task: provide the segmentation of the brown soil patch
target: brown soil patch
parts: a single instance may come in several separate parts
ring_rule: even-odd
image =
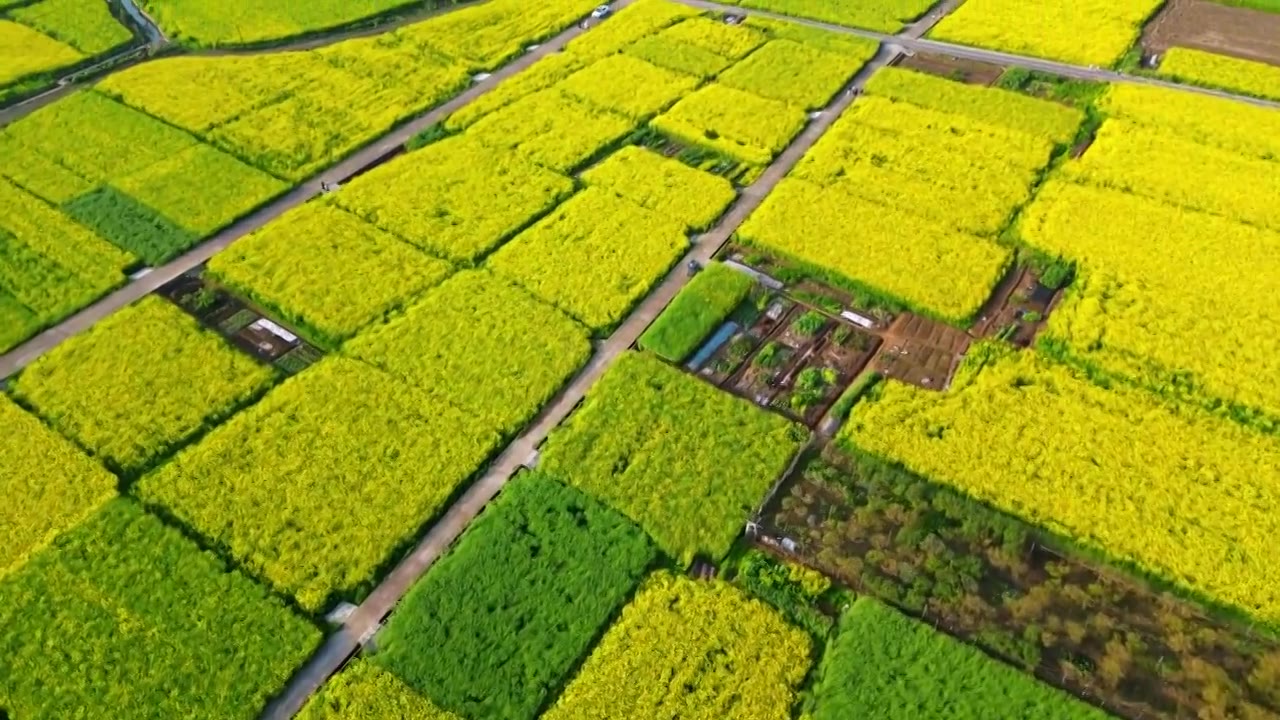
[[[927,389],[942,390],[949,386],[952,377],[972,339],[967,333],[951,326],[909,312],[899,316],[885,334],[882,348],[874,361],[877,372],[886,377],[916,385]]]
[[[1280,14],[1222,5],[1206,0],[1170,0],[1159,14],[1147,25],[1142,37],[1142,46],[1147,53],[1162,53],[1174,46],[1187,47],[1276,65],[1280,65]]]
[[[917,52],[912,56],[902,58],[898,64],[901,67],[957,80],[970,84],[988,86],[994,83],[1004,71],[1004,67],[992,64],[958,58],[942,54],[924,53]]]

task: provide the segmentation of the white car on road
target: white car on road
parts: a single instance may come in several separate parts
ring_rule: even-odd
[[[596,7],[591,14],[591,18],[596,19],[602,19],[611,13],[611,5],[606,4]]]

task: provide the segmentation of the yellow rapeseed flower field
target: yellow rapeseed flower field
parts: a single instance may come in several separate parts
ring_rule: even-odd
[[[1173,47],[1167,51],[1160,63],[1158,73],[1179,81],[1234,91],[1265,98],[1280,99],[1280,67],[1189,48]]]
[[[1272,109],[1252,106],[1239,102],[1176,90],[1124,83],[1112,85],[1099,103],[1099,109],[1113,117],[1120,117],[1146,127],[1154,128],[1192,142],[1219,147],[1246,156],[1269,160],[1280,158],[1280,113]]]
[[[0,87],[32,75],[49,72],[78,62],[86,57],[74,48],[47,36],[22,24],[0,19],[0,47],[4,50],[3,61],[0,65]]]
[[[720,75],[717,80],[720,84],[808,109],[816,109],[826,105],[830,100],[875,53],[878,45],[867,41],[864,54],[832,53],[790,40],[775,40],[766,44],[747,58]]]
[[[679,100],[667,113],[656,117],[651,123],[653,127],[681,141],[707,147],[748,163],[764,166],[801,131],[807,120],[805,112],[800,108],[720,85],[710,84]]]
[[[980,346],[972,351],[947,392],[939,393],[900,383],[888,383],[855,408],[841,436],[864,450],[905,464],[908,468],[1121,560],[1129,561],[1165,579],[1269,622],[1280,620],[1280,564],[1274,563],[1274,539],[1280,531],[1280,490],[1275,481],[1280,462],[1280,438],[1254,432],[1190,406],[1168,403],[1142,390],[1117,385],[1106,389],[1036,354]]]
[[[1073,0],[1069,2],[1049,2],[1029,5],[1022,0],[968,0],[937,24],[929,36],[935,39],[1084,65],[1109,66],[1120,58],[1133,43],[1146,19],[1160,7],[1162,0]]]
[[[9,17],[66,43],[88,56],[102,54],[124,45],[132,39],[132,33],[112,15],[110,5],[104,2],[85,2],[81,0],[40,0],[35,3],[14,8],[6,12]]]
[[[646,119],[669,106],[699,84],[698,79],[667,70],[627,55],[619,54],[602,59],[575,73],[553,87],[577,99],[585,101],[602,109],[638,120]]]
[[[678,161],[635,146],[629,146],[621,149],[582,174],[581,178],[587,185],[602,187],[644,207],[682,222],[690,229],[703,230],[716,220],[736,197],[736,191],[728,180],[693,168]]]

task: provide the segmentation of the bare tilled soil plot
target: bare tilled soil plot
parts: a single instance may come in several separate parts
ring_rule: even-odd
[[[905,56],[896,64],[901,67],[931,74],[971,84],[987,86],[992,84],[1001,76],[1005,69],[1001,66],[982,62],[962,59],[942,54],[924,53],[918,52],[911,56]]]
[[[884,335],[883,348],[874,361],[875,369],[883,376],[929,389],[940,390],[945,389],[969,346],[971,337],[963,331],[946,324],[908,312],[897,317]]]
[[[1048,315],[1061,297],[1061,290],[1045,285],[1034,271],[1025,267],[1018,267],[1011,270],[1002,281],[984,307],[978,320],[971,329],[970,334],[975,337],[999,337],[1019,347],[1029,347],[1045,324]]]
[[[1206,0],[1171,0],[1159,14],[1147,25],[1142,37],[1142,46],[1147,53],[1162,53],[1172,46],[1182,46],[1280,65],[1280,14],[1222,5]]]

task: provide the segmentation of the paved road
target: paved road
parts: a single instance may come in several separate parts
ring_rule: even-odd
[[[513,440],[429,531],[412,552],[374,590],[296,675],[278,698],[264,711],[263,720],[286,720],[294,716],[309,697],[355,653],[363,641],[371,637],[406,592],[454,542],[474,518],[531,457],[552,430],[566,418],[613,362],[629,349],[690,278],[685,268],[690,260],[706,265],[771,191],[856,97],[852,92],[843,93],[818,115],[739,197],[713,229],[697,237],[694,246],[609,338],[599,345],[590,360],[523,433]],[[884,46],[853,80],[850,87],[861,88],[874,71],[889,62],[897,52]]]
[[[288,211],[321,194],[321,182],[340,183],[405,143],[409,139],[492,89],[502,80],[519,72],[543,57],[557,51],[584,31],[574,26],[510,63],[448,102],[420,116],[358,151],[343,161],[296,187],[279,198],[219,232],[188,252],[136,279],[0,357],[0,381],[8,378],[68,338],[86,330],[100,320],[138,300],[186,272],[199,266],[240,238],[264,226]],[[635,0],[622,0],[614,3],[615,8],[625,7]]]
[[[909,51],[945,54],[960,58],[1008,66],[1015,66],[1078,79],[1107,82],[1143,84],[1238,101],[1265,108],[1280,109],[1280,102],[1249,97],[1228,92],[1180,84],[1160,79],[1129,74],[1101,68],[1086,68],[1064,63],[967,46],[912,37],[906,34],[892,35],[824,22],[804,19],[772,12],[751,9],[704,0],[671,0],[687,6],[703,10],[756,16],[781,20],[898,45]]]

